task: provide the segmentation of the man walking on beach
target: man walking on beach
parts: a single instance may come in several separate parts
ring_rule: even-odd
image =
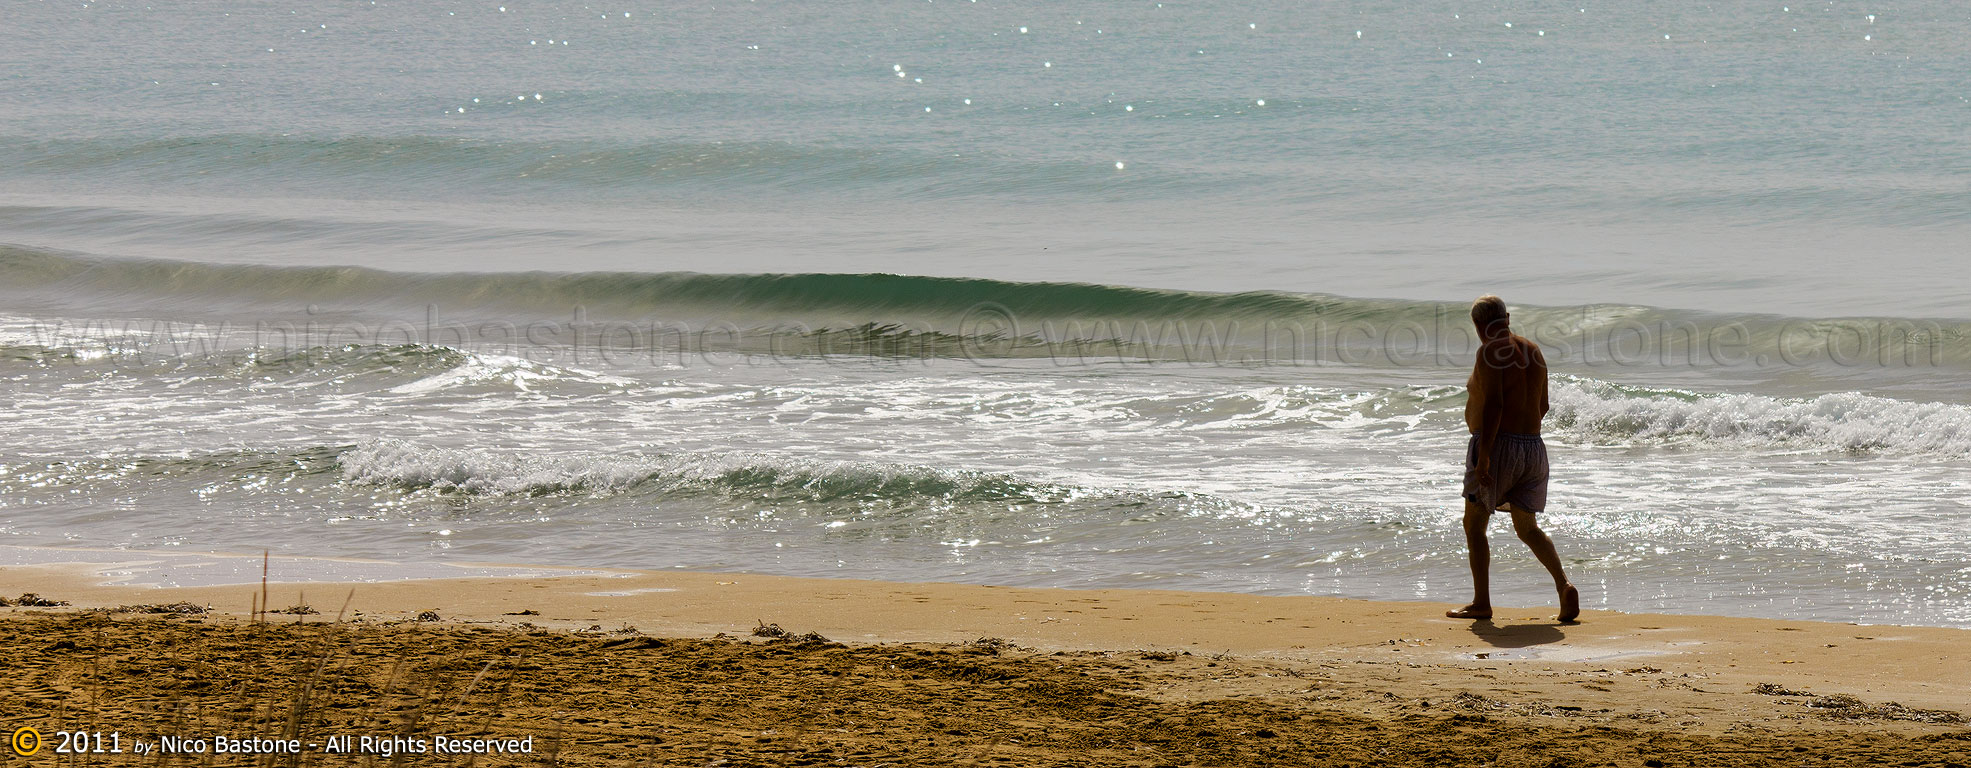
[[[1509,510],[1516,533],[1554,578],[1559,596],[1561,623],[1577,620],[1580,611],[1578,590],[1568,582],[1552,541],[1539,527],[1535,515],[1544,509],[1548,482],[1548,456],[1540,433],[1542,420],[1548,409],[1547,365],[1538,345],[1510,331],[1507,307],[1498,296],[1487,295],[1475,300],[1470,313],[1482,342],[1470,380],[1465,418],[1471,434],[1463,478],[1464,524],[1476,597],[1469,606],[1445,613],[1450,618],[1489,619],[1492,615],[1489,591],[1489,546],[1485,531],[1494,510]]]

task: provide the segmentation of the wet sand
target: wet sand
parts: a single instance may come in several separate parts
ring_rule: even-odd
[[[140,742],[164,735],[282,738],[319,746],[333,734],[427,741],[433,735],[531,739],[524,755],[409,755],[403,764],[726,765],[1831,765],[1971,765],[1971,632],[1951,629],[1589,612],[1575,625],[1551,621],[1552,607],[1501,609],[1491,623],[1443,619],[1444,605],[1141,590],[1043,590],[672,572],[592,572],[577,576],[269,585],[267,602],[277,610],[305,604],[315,612],[250,619],[259,584],[168,588],[100,584],[100,567],[49,564],[0,568],[0,594],[37,593],[72,605],[0,609],[9,692],[0,702],[8,728],[113,730]],[[392,765],[390,758],[303,750],[301,764]],[[161,764],[250,764],[253,757],[180,754]],[[177,603],[212,612],[147,614],[142,607]],[[125,756],[84,756],[100,764],[130,764]]]

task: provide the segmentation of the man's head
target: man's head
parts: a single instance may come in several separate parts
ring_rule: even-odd
[[[1503,301],[1499,296],[1487,294],[1476,299],[1471,308],[1471,317],[1482,338],[1490,339],[1509,332],[1509,314]]]

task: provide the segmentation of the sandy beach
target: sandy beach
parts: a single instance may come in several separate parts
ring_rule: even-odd
[[[188,764],[939,765],[1971,765],[1971,728],[1966,728],[1971,633],[1953,629],[1595,612],[1573,626],[1553,622],[1550,607],[1503,608],[1491,623],[1443,619],[1445,605],[1162,591],[1027,589],[678,572],[586,571],[581,575],[268,585],[268,621],[252,621],[260,584],[163,588],[102,583],[102,565],[44,564],[0,569],[5,594],[33,593],[68,606],[10,607],[0,623],[11,684],[0,707],[10,728],[34,727],[49,741],[31,764]],[[54,755],[54,732],[111,732],[155,751],[159,737],[294,740],[300,755],[161,754]],[[432,737],[475,739],[483,753],[433,752]],[[370,738],[368,754],[333,752],[333,737]]]
[[[0,725],[0,766],[464,766],[1366,768],[1971,767],[1971,204],[1967,4],[1236,2],[6,2],[0,159]],[[1497,610],[1482,622],[1446,617],[1467,601]]]

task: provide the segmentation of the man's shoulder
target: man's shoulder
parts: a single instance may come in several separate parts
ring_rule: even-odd
[[[1523,348],[1533,363],[1542,366],[1546,363],[1542,349],[1537,343],[1529,339],[1515,335],[1514,338],[1519,345]]]
[[[1481,341],[1479,349],[1482,359],[1487,357],[1503,360],[1512,360],[1527,354],[1540,355],[1540,347],[1530,340],[1516,334],[1508,334],[1488,340]]]
[[[1545,364],[1544,356],[1538,345],[1530,340],[1516,334],[1507,334],[1482,343],[1478,355],[1479,368],[1500,370],[1538,366],[1542,368]]]
[[[1541,347],[1536,342],[1515,333],[1510,335],[1510,343],[1515,351],[1536,362],[1544,363],[1544,356]]]

